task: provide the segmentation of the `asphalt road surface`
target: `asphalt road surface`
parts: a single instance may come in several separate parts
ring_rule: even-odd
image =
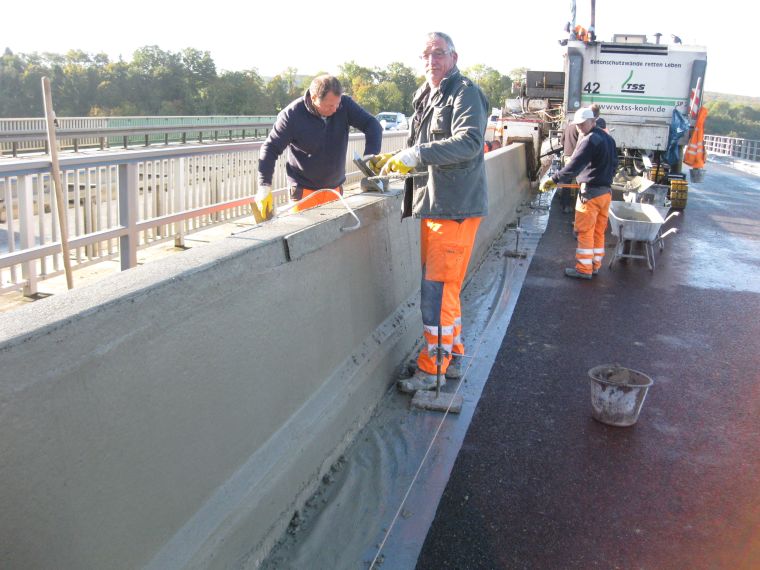
[[[608,569],[760,569],[760,178],[711,163],[703,183],[691,185],[687,209],[669,225],[680,229],[669,238],[652,274],[641,260],[618,261],[610,271],[606,263],[591,283],[563,277],[563,267],[572,266],[574,247],[571,216],[562,214],[555,199],[549,223],[532,262],[511,321],[418,560],[418,569],[529,569],[599,568]],[[649,374],[654,381],[635,427],[610,427],[591,419],[589,368],[613,362]]]

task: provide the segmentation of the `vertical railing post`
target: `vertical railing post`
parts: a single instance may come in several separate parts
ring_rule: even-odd
[[[33,179],[32,175],[24,175],[18,178],[19,219],[20,239],[20,245],[22,250],[31,248],[35,246],[35,221],[33,203]],[[29,297],[37,294],[37,260],[32,260],[22,263],[22,275],[25,281],[23,295]],[[44,209],[41,203],[39,210],[39,215],[44,216]]]
[[[127,229],[127,234],[120,236],[120,255],[122,271],[137,266],[137,250],[139,242],[139,235],[136,227],[138,211],[137,197],[138,191],[138,165],[134,163],[118,165],[118,182],[119,220],[120,224]]]
[[[186,209],[186,187],[187,183],[186,174],[186,158],[178,158],[175,162],[175,174],[174,178],[176,197],[175,203],[178,212],[184,212]],[[175,224],[175,247],[184,248],[185,246],[186,220],[181,220]]]

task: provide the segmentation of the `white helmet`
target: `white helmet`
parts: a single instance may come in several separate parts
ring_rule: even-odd
[[[575,124],[579,124],[589,119],[595,119],[594,114],[591,108],[584,107],[577,110],[574,115],[573,122]]]

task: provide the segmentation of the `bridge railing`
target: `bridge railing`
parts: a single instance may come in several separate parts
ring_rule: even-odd
[[[705,135],[705,148],[707,152],[752,161],[760,161],[760,140],[743,139],[723,136],[711,135]]]
[[[71,265],[75,269],[118,257],[122,270],[136,266],[138,249],[172,240],[181,247],[187,234],[250,215],[250,205],[257,188],[257,165],[262,141],[177,146],[125,151],[98,151],[88,154],[65,154],[60,157],[61,178],[66,205]],[[48,157],[0,159],[0,290],[23,289],[25,295],[36,295],[40,281],[63,273],[59,227]],[[346,161],[347,185],[358,182],[362,176],[351,161],[354,152],[364,153],[364,134],[351,134]],[[273,183],[276,206],[284,205],[288,201],[285,159],[283,155],[277,163]],[[406,132],[386,133],[383,140],[383,151],[391,151],[403,147]]]
[[[180,143],[196,140],[200,142],[265,137],[275,120],[274,116],[159,116],[155,117],[58,117],[57,138],[62,149],[77,151],[81,148],[105,148],[113,146],[123,146]],[[20,153],[47,152],[45,118],[22,118],[18,119],[0,119],[0,153],[16,156]]]

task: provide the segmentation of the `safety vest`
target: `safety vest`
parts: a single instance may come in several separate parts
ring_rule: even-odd
[[[683,162],[693,168],[704,168],[706,161],[706,154],[704,146],[704,125],[708,112],[706,108],[702,106],[697,115],[697,120],[689,143],[685,152]]]
[[[574,31],[575,35],[577,39],[586,43],[590,41],[590,32],[580,25],[576,25]]]

